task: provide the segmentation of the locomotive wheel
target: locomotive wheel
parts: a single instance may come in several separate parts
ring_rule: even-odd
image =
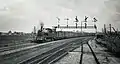
[[[44,38],[43,42],[48,41],[46,40],[48,39]]]

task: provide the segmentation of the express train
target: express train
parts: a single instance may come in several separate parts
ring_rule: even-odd
[[[78,37],[87,36],[94,35],[94,33],[86,33],[74,32],[70,31],[72,32],[68,31],[56,31],[56,29],[46,28],[41,29],[43,30],[38,30],[35,40],[37,42],[51,41],[63,39],[70,38]]]

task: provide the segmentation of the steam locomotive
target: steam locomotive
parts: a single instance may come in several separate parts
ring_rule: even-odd
[[[36,38],[36,41],[40,41],[53,40],[55,39],[55,33],[52,29],[48,28],[43,28],[43,30],[38,30]]]

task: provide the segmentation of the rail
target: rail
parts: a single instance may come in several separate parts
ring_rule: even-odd
[[[87,40],[87,43],[84,44],[87,44],[94,58],[96,62],[96,64],[100,64],[100,63],[97,58],[95,53],[94,52],[92,48],[88,42]],[[84,45],[82,41],[81,47],[81,51],[80,60],[79,64],[84,64],[82,63],[83,59],[83,56],[84,52],[83,54],[84,50],[83,45]]]
[[[22,61],[19,63],[17,64],[48,64],[52,63],[60,58],[68,53],[69,46],[72,44],[69,43],[65,43],[65,44],[58,46],[60,47],[54,48],[53,49],[39,55],[29,58],[26,60]]]

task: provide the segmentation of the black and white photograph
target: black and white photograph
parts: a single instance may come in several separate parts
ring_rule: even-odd
[[[0,0],[0,64],[120,64],[120,0]]]

